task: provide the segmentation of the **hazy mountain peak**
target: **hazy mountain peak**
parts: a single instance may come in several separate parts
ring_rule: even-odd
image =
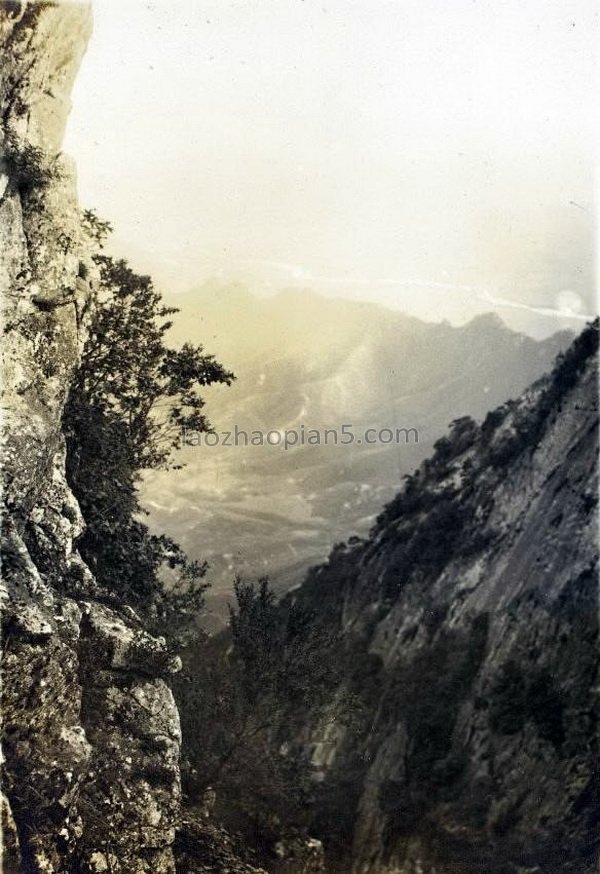
[[[497,331],[501,330],[508,331],[510,330],[499,314],[495,312],[492,311],[480,314],[475,316],[464,325],[465,329],[483,331],[481,330],[492,331]]]

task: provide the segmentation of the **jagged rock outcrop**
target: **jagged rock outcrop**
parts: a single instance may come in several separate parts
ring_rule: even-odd
[[[259,869],[241,860],[234,840],[207,815],[182,814],[179,714],[167,679],[182,666],[163,640],[150,635],[135,612],[101,587],[76,550],[85,522],[65,476],[65,442],[61,422],[65,401],[85,343],[88,319],[96,303],[97,270],[78,204],[74,167],[60,151],[69,105],[70,89],[91,30],[91,10],[84,3],[6,2],[0,5],[0,112],[0,292],[2,312],[3,497],[2,658],[3,696],[2,863],[5,874],[167,874],[202,871],[248,874]],[[295,851],[289,869],[307,874],[322,869],[317,841]]]
[[[99,588],[73,545],[83,526],[80,510],[66,482],[61,417],[70,382],[86,337],[86,314],[93,303],[96,270],[80,219],[73,166],[60,152],[72,84],[92,26],[88,5],[6,2],[0,8],[0,44],[1,48],[0,279],[3,330],[2,367],[4,512],[3,517],[3,773],[4,871],[8,874],[43,872],[174,872],[173,845],[180,804],[179,717],[166,677],[179,666],[166,651],[165,641],[148,635],[132,610],[97,603]]]
[[[532,386],[521,399],[491,412],[480,426],[468,418],[454,422],[450,432],[381,515],[369,538],[336,548],[326,565],[314,569],[295,596],[318,610],[322,622],[342,632],[343,645],[338,654],[344,681],[334,695],[352,700],[344,720],[324,713],[320,724],[308,727],[312,756],[321,796],[318,823],[334,870],[378,874],[435,874],[596,872],[598,861],[598,568],[597,515],[598,395],[598,323],[584,330],[550,375]]]

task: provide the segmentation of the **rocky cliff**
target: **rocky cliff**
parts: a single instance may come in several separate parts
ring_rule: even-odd
[[[319,724],[308,727],[313,766],[320,784],[319,836],[326,842],[333,870],[376,873],[435,874],[596,872],[598,840],[597,680],[598,658],[597,516],[598,394],[597,367],[598,323],[586,329],[547,377],[533,385],[522,397],[491,412],[480,426],[468,418],[459,419],[380,517],[369,538],[337,547],[326,564],[314,569],[294,597],[316,607],[323,623],[341,632],[340,662],[344,679],[332,697],[336,718],[326,711]]]
[[[332,697],[332,712],[343,701],[345,719],[333,721],[328,713],[306,729],[319,787],[319,828],[335,868],[375,872],[588,872],[595,870],[598,783],[596,738],[597,600],[596,579],[597,331],[594,327],[581,336],[551,376],[534,385],[522,399],[491,413],[481,426],[462,418],[382,515],[369,538],[338,548],[294,596],[318,607],[320,621],[343,632],[338,657],[346,678]],[[203,814],[181,817],[179,717],[167,679],[178,667],[163,639],[150,636],[134,612],[109,600],[76,551],[83,520],[65,479],[62,409],[85,341],[87,317],[94,305],[96,270],[80,218],[73,167],[60,151],[71,86],[91,28],[87,5],[6,2],[0,7],[1,109],[0,205],[3,421],[3,790],[4,870],[9,874],[220,871],[250,872],[226,834]]]
[[[172,848],[180,794],[178,713],[165,677],[177,667],[161,639],[149,637],[132,611],[109,608],[97,602],[98,587],[72,545],[83,526],[80,511],[66,483],[60,415],[85,338],[87,313],[93,304],[95,268],[81,224],[73,166],[59,151],[69,107],[69,92],[92,27],[88,5],[6,2],[0,8],[1,79],[0,266],[3,330],[3,473],[5,485],[3,527],[3,792],[6,872],[174,872]]]

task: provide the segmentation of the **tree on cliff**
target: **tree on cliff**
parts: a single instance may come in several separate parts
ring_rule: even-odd
[[[206,432],[211,426],[203,413],[204,401],[200,391],[214,383],[230,384],[235,377],[200,347],[185,344],[179,349],[169,349],[165,338],[177,309],[165,306],[150,277],[136,274],[124,260],[115,260],[101,251],[111,226],[86,211],[83,221],[99,249],[95,259],[100,275],[100,284],[81,364],[73,382],[64,417],[67,446],[67,474],[86,521],[86,529],[78,545],[83,556],[102,585],[140,607],[151,608],[164,621],[180,613],[186,602],[191,610],[199,605],[203,589],[204,564],[189,562],[180,547],[168,537],[153,535],[137,517],[142,512],[136,491],[142,469],[172,466],[172,452],[181,445],[183,428]],[[172,571],[167,599],[158,575],[164,566]]]

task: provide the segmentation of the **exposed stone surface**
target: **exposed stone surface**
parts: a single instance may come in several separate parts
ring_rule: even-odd
[[[82,322],[95,271],[81,231],[73,167],[59,152],[68,110],[70,88],[89,35],[91,18],[88,6],[77,4],[52,5],[9,3],[0,8],[0,41],[3,58],[0,86],[2,126],[0,225],[0,289],[4,332],[2,354],[3,413],[7,436],[5,444],[5,501],[14,518],[23,525],[39,495],[43,493],[55,454],[61,448],[60,417],[71,374],[85,338]],[[62,304],[53,308],[39,306],[42,299]],[[81,273],[91,278],[82,282]]]
[[[69,106],[69,92],[91,29],[91,12],[86,4],[13,3],[0,6],[2,138],[0,221],[0,285],[3,326],[2,366],[4,441],[3,599],[4,867],[6,874],[45,872],[175,872],[172,848],[180,806],[179,717],[166,677],[178,666],[162,641],[147,634],[133,613],[97,603],[98,587],[73,545],[83,526],[80,510],[66,482],[61,416],[70,380],[85,341],[86,314],[93,302],[96,271],[81,225],[73,167],[59,152]]]
[[[175,837],[181,856],[176,870],[250,873],[256,869],[240,861],[229,835],[208,820],[181,822],[180,720],[167,678],[182,667],[180,659],[168,651],[165,640],[148,634],[137,614],[102,590],[78,553],[75,545],[85,523],[65,476],[65,444],[61,428],[62,409],[86,338],[86,324],[95,304],[96,266],[81,224],[73,166],[59,151],[69,107],[69,92],[92,27],[88,4],[14,3],[0,4],[0,99],[2,114],[0,165],[0,291],[2,312],[3,466],[4,483],[2,609],[3,736],[2,855],[4,874],[176,874]]]
[[[343,630],[365,707],[354,726],[333,725],[329,713],[311,729],[316,776],[320,778],[330,820],[354,841],[344,869],[369,874],[474,874],[478,872],[593,872],[597,865],[597,578],[597,385],[595,364],[591,359],[551,408],[538,415],[551,380],[537,385],[519,403],[507,406],[485,432],[468,422],[457,423],[450,441],[421,469],[415,489],[390,506],[368,541],[336,551],[295,596],[313,600],[324,620]],[[10,2],[0,6],[1,102],[0,214],[4,511],[3,528],[3,857],[5,874],[168,874],[204,871],[250,873],[258,869],[241,861],[233,840],[208,819],[180,819],[179,717],[167,680],[178,667],[162,640],[150,636],[132,611],[108,603],[73,545],[84,523],[65,479],[61,413],[82,347],[97,274],[81,227],[73,168],[60,152],[72,81],[91,29],[87,5]],[[317,842],[300,847],[281,846],[281,869],[309,874],[323,870],[322,848]]]
[[[519,399],[490,414],[481,428],[469,419],[456,421],[449,435],[381,516],[369,539],[335,550],[328,563],[314,570],[296,597],[317,608],[324,621],[343,631],[347,684],[363,705],[344,725],[333,725],[327,712],[312,730],[313,762],[321,793],[321,834],[340,870],[374,874],[436,874],[597,872],[598,855],[598,543],[597,488],[598,429],[597,324],[579,338],[556,369]]]
[[[182,667],[180,659],[168,651],[165,640],[148,634],[137,614],[102,590],[77,552],[76,543],[85,522],[67,483],[61,417],[70,382],[85,343],[87,319],[94,306],[97,271],[81,222],[73,166],[60,152],[72,83],[91,31],[91,12],[86,3],[6,3],[0,5],[1,103],[0,156],[0,291],[3,329],[2,372],[4,512],[3,519],[3,575],[0,593],[3,609],[3,869],[6,874],[176,874],[175,845],[180,854],[176,870],[248,873],[259,870],[241,861],[231,838],[208,818],[181,820],[180,722],[168,678]]]

